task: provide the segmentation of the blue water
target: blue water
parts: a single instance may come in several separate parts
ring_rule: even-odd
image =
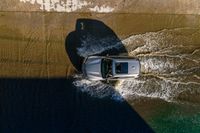
[[[155,132],[160,133],[199,133],[200,131],[200,105],[195,105],[191,103],[188,104],[184,103],[167,103],[157,106],[157,108],[152,108],[154,113],[151,114],[151,117],[149,117],[148,122],[154,130]]]

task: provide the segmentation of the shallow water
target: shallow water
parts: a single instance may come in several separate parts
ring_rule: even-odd
[[[200,126],[200,101],[200,48],[200,28],[191,28],[187,27],[185,28],[177,28],[168,30],[166,29],[155,32],[148,32],[143,34],[133,35],[123,40],[122,42],[127,50],[129,56],[137,57],[141,63],[141,74],[139,78],[127,80],[120,80],[113,86],[106,85],[105,83],[99,82],[94,82],[79,78],[74,83],[81,91],[86,92],[92,96],[100,98],[110,96],[110,98],[118,101],[125,100],[120,97],[125,98],[143,117],[156,132],[199,132]],[[85,56],[96,54],[105,50],[114,48],[116,49],[120,49],[122,45],[117,44],[112,47],[103,44],[108,47],[94,47],[92,46],[86,49],[84,44],[79,50],[80,55]],[[108,88],[112,88],[118,92],[118,93],[113,92]],[[148,98],[144,103],[142,100],[143,98]],[[142,107],[140,106],[148,106],[149,108]],[[147,102],[152,100],[154,102]]]
[[[132,96],[132,95],[164,99],[164,100],[168,101],[187,100],[188,97],[189,102],[194,95],[200,98],[200,81],[199,83],[200,75],[200,61],[199,57],[200,53],[200,39],[197,38],[200,36],[200,29],[196,28],[177,28],[170,30],[163,30],[156,32],[150,32],[143,34],[133,35],[123,40],[122,42],[127,50],[129,56],[135,57],[139,59],[141,64],[141,75],[138,79],[122,80],[117,83],[115,87],[118,92],[124,97]],[[104,40],[100,40],[100,42],[96,42],[90,35],[86,40],[90,38],[89,40],[100,45],[96,46],[91,45],[88,49],[88,47],[85,43],[85,39],[82,47],[78,49],[78,53],[82,56],[86,56],[99,53],[105,50],[115,48],[119,49],[121,48],[120,44],[110,46],[103,43],[107,38]],[[95,81],[93,85],[91,82],[88,86],[98,86]],[[105,85],[100,85],[101,83],[98,84],[99,88],[101,88]],[[185,93],[185,99],[180,96]],[[82,81],[86,84],[85,80]],[[197,101],[192,102],[198,102],[198,98]]]
[[[195,15],[177,15],[155,14],[100,14],[74,13],[70,14],[60,13],[43,13],[37,12],[33,13],[19,12],[14,13],[10,12],[1,12],[0,23],[0,52],[1,78],[9,78],[1,80],[2,84],[1,88],[2,102],[5,108],[4,113],[7,112],[5,118],[10,120],[16,124],[11,117],[13,116],[18,120],[24,117],[23,113],[18,117],[15,111],[14,107],[19,108],[18,112],[24,112],[27,117],[22,124],[26,123],[26,120],[30,122],[34,119],[38,120],[41,119],[45,122],[50,120],[49,124],[55,124],[53,119],[64,121],[65,119],[54,110],[60,106],[63,114],[69,109],[64,104],[70,99],[77,109],[76,116],[77,120],[81,117],[84,122],[88,120],[84,116],[85,112],[90,119],[90,115],[87,109],[96,111],[91,119],[94,120],[99,110],[103,108],[102,103],[109,107],[110,104],[104,101],[105,99],[113,101],[117,104],[107,112],[102,111],[101,115],[109,116],[116,107],[118,110],[123,102],[128,102],[132,108],[136,110],[153,129],[158,132],[163,132],[163,130],[171,132],[178,132],[173,126],[180,127],[184,125],[183,132],[189,131],[194,128],[194,132],[198,132],[200,123],[199,119],[200,91],[200,38],[199,17]],[[77,73],[65,50],[65,39],[68,34],[73,31],[77,18],[91,18],[101,20],[113,30],[117,34],[120,39],[118,43],[113,44],[113,38],[107,37],[97,40],[95,36],[91,35],[87,35],[81,41],[81,45],[77,49],[77,54],[83,57],[90,55],[97,54],[113,49],[117,51],[121,51],[122,47],[126,49],[126,53],[119,54],[137,57],[141,63],[141,75],[139,78],[130,80],[122,80],[110,85],[100,82],[94,82],[84,79],[80,73]],[[75,90],[72,97],[67,90],[67,85],[74,86]],[[49,80],[49,78],[56,78],[61,76],[63,79]],[[85,100],[90,107],[83,108]],[[36,112],[32,114],[32,108],[36,108]],[[53,112],[46,113],[51,117],[43,115],[50,110]],[[64,78],[72,76],[73,80]],[[56,98],[54,103],[50,98]],[[91,122],[86,122],[87,128]],[[87,95],[87,98],[78,94]],[[115,125],[115,121],[109,119]],[[60,91],[56,90],[57,85]],[[82,112],[80,116],[79,108]],[[43,112],[37,111],[38,108]],[[56,125],[55,129],[60,126]],[[30,93],[27,89],[31,89]],[[70,102],[70,106],[74,107]],[[34,103],[34,107],[30,106]],[[146,101],[142,100],[145,97]],[[35,78],[34,80],[28,78]],[[17,102],[16,106],[13,105]]]

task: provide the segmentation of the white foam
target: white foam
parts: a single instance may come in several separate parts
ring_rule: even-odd
[[[46,11],[50,11],[65,12],[70,12],[75,11],[82,8],[83,7],[92,4],[85,1],[79,0],[65,0],[67,1],[59,0],[20,0],[20,2],[28,3],[32,4],[36,4],[40,5],[40,9]]]
[[[94,3],[85,1],[85,0],[53,0],[20,0],[20,2],[27,3],[29,3],[33,5],[39,5],[41,10],[49,12],[49,11],[64,12],[73,12],[83,8],[84,6],[86,10],[91,10],[89,11],[95,12],[106,13],[114,11],[114,8],[111,7],[107,5],[94,5]]]
[[[80,89],[80,91],[84,92],[90,95],[91,96],[98,98],[103,98],[107,97],[114,100],[119,101],[124,101],[124,99],[128,99],[129,97],[133,98],[133,97],[137,98],[141,97],[158,98],[168,101],[168,102],[176,100],[179,94],[189,90],[192,94],[192,91],[195,91],[200,89],[200,83],[194,82],[187,82],[189,83],[183,82],[177,82],[170,79],[164,78],[166,77],[152,76],[143,76],[138,79],[120,80],[116,86],[114,87],[107,84],[105,84],[100,81],[91,81],[81,78],[78,79],[73,82],[74,85]],[[192,88],[189,87],[192,86]]]
[[[180,29],[165,30],[167,29],[156,32],[150,32],[143,34],[133,35],[125,39],[121,42],[113,44],[111,44],[112,40],[109,38],[105,38],[101,40],[98,40],[91,36],[82,41],[82,46],[78,50],[79,54],[85,57],[89,55],[97,54],[109,49],[119,49],[125,47],[127,51],[129,56],[133,56],[139,58],[141,63],[142,72],[142,76],[138,79],[126,80],[121,80],[112,90],[116,91],[125,98],[132,97],[141,97],[159,98],[163,99],[167,101],[171,101],[176,100],[179,95],[183,92],[187,92],[188,95],[195,93],[200,94],[200,83],[195,79],[199,79],[200,71],[199,62],[192,57],[200,51],[197,47],[189,46],[193,43],[192,41],[194,36],[186,34],[180,34],[190,30],[189,28],[178,28]],[[98,86],[103,94],[99,92],[98,94],[103,95],[108,92],[109,95],[111,93],[106,89],[107,85],[97,82],[97,84],[90,82],[86,84],[84,80],[79,80],[79,87],[94,95],[94,90],[92,86]],[[192,49],[192,53],[184,53],[188,48]],[[96,45],[90,45],[92,44],[98,44]],[[184,49],[181,52],[180,49]],[[80,86],[84,86],[83,88]]]
[[[168,79],[164,77],[154,76],[146,76],[148,77],[143,77],[139,79],[126,80],[122,80],[118,82],[120,83],[116,86],[116,90],[125,98],[127,98],[131,96],[140,96],[154,98],[159,98],[163,99],[167,101],[171,101],[176,100],[179,94],[188,90],[199,90],[200,88],[200,84],[196,82],[187,82],[189,83],[183,82],[178,82]],[[189,87],[192,86],[192,88]]]
[[[114,8],[104,5],[100,6],[96,6],[88,9],[90,10],[90,11],[102,13],[108,13],[114,11]]]
[[[76,80],[72,83],[77,87],[78,87],[80,91],[84,92],[91,96],[98,98],[107,98],[105,97],[118,101],[123,101],[123,97],[114,89],[114,87],[107,84],[103,83],[100,81],[90,81],[86,79],[83,79],[81,75],[77,75],[79,76],[76,76]]]
[[[91,35],[87,35],[84,39],[85,40],[81,40],[82,44],[81,42],[81,47],[78,48],[77,51],[78,49],[78,54],[83,57],[86,57],[90,55],[98,54],[110,49],[116,48],[118,49],[122,47],[122,44],[119,42],[117,42],[116,41],[115,38],[111,37],[106,37],[101,39],[97,39],[97,38]],[[113,44],[113,42],[115,42],[117,43]]]

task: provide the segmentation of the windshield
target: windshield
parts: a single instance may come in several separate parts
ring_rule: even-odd
[[[107,78],[112,76],[112,60],[110,59],[102,59],[101,66],[101,70],[102,76],[103,78]]]

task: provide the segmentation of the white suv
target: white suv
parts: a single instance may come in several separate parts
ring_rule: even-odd
[[[140,64],[139,60],[132,57],[118,56],[90,56],[86,58],[85,59],[82,65],[82,71],[85,77],[89,79],[90,80],[113,80],[129,78],[135,78],[139,76],[140,72]]]

